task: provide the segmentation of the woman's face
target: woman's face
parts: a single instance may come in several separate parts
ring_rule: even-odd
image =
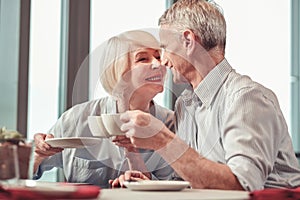
[[[160,55],[160,51],[156,49],[146,48],[138,48],[138,49],[130,53],[129,59],[130,66],[128,70],[123,74],[122,78],[127,84],[127,90],[131,96],[136,96],[144,98],[145,100],[149,100],[153,98],[157,94],[163,91],[164,80],[166,73],[166,67],[161,65]]]

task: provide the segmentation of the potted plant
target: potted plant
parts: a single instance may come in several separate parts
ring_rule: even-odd
[[[12,145],[16,145],[18,150],[18,157],[20,174],[20,178],[22,179],[26,179],[30,178],[32,174],[31,167],[32,164],[30,162],[32,159],[33,154],[32,149],[32,144],[26,142],[26,138],[19,132],[15,130],[9,130],[4,127],[3,126],[0,130],[0,146],[3,147]]]

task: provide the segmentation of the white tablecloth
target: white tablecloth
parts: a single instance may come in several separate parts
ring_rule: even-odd
[[[128,189],[124,188],[116,189],[101,189],[99,199],[104,200],[140,200],[138,199],[145,200],[156,200],[160,199],[169,200],[167,199],[174,200],[191,200],[195,199],[199,200],[203,199],[210,200],[226,199],[231,200],[246,200],[250,199],[249,192],[243,191],[214,190],[200,189],[185,189],[181,191],[132,191]]]

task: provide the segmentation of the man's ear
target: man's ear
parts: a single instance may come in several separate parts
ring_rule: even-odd
[[[192,54],[192,53],[194,50],[196,41],[196,37],[194,33],[189,29],[185,29],[187,30],[184,30],[183,35],[182,34],[184,48],[185,48],[188,55]]]

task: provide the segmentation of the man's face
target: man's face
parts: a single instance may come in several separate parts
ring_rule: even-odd
[[[184,52],[184,49],[182,45],[183,45],[180,39],[180,33],[171,29],[169,26],[163,25],[164,26],[161,26],[159,37],[160,35],[160,39],[162,50],[162,64],[165,65],[170,68],[173,74],[173,81],[176,83],[186,83],[188,82],[186,78],[185,79],[186,70],[189,66],[190,65],[187,60],[186,52]]]

